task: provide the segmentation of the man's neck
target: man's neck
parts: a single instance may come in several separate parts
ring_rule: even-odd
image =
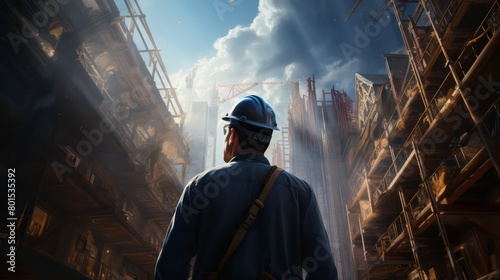
[[[235,156],[243,154],[254,154],[264,156],[264,153],[262,152],[260,152],[254,149],[239,149],[237,153],[233,156]]]

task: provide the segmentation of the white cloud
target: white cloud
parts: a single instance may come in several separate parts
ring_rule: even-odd
[[[405,47],[403,46],[402,46],[388,53],[393,54],[407,54],[407,51]]]
[[[338,91],[339,90],[345,89],[352,98],[354,95],[354,73],[358,72],[362,65],[360,59],[354,58],[346,63],[342,60],[338,60],[334,61],[326,66],[326,74],[317,80],[317,88],[322,88],[326,90],[330,90],[333,85]]]
[[[335,3],[323,1],[325,7],[312,5],[306,1],[292,1],[260,0],[258,14],[249,26],[236,26],[212,44],[216,51],[215,56],[202,58],[192,67],[197,69],[191,101],[209,100],[215,82],[224,84],[235,83],[272,81],[282,81],[283,85],[260,85],[246,92],[242,96],[248,94],[260,94],[276,109],[280,125],[287,125],[287,112],[290,93],[290,80],[299,80],[301,89],[305,88],[307,78],[315,74],[317,83],[316,88],[319,94],[322,89],[329,91],[333,85],[338,90],[345,89],[349,95],[354,96],[354,73],[359,72],[369,73],[382,67],[381,51],[375,55],[370,51],[378,51],[379,45],[375,44],[366,49],[356,58],[346,61],[340,50],[339,44],[346,36],[350,38],[349,28],[341,22],[333,23],[331,19],[336,17],[335,12],[341,13]],[[189,71],[183,70],[170,75],[181,101],[188,102],[190,91],[185,86],[185,79]],[[237,98],[221,105],[219,114],[223,113]],[[222,88],[219,95],[227,94],[228,88]],[[387,44],[384,48],[395,49],[396,45]]]
[[[269,1],[260,1],[258,9],[259,13],[254,20],[250,26],[258,35],[264,35],[270,33],[276,25],[279,20],[280,20],[282,13],[278,8]]]
[[[216,71],[214,72],[222,72],[230,68],[231,66],[231,64],[227,63],[222,65],[220,67],[216,67],[214,70]]]
[[[197,69],[194,81],[193,96],[193,101],[199,99],[208,101],[215,82],[228,84],[250,82],[275,81],[289,80],[284,76],[283,69],[278,70],[272,69],[267,73],[260,73],[259,69],[266,60],[271,59],[276,49],[275,42],[269,39],[270,34],[279,19],[280,10],[276,8],[268,1],[260,1],[259,13],[250,26],[237,26],[232,29],[224,36],[216,40],[213,45],[216,50],[216,55],[209,58],[201,58],[194,67]],[[185,78],[188,72],[183,70],[170,76],[177,90],[180,100],[188,100],[189,91],[185,87]],[[276,91],[276,87],[282,87],[285,85],[259,85],[247,93],[257,93],[263,96],[264,98],[279,95]],[[224,95],[225,88],[220,90],[220,95]]]
[[[306,95],[307,78],[315,74],[317,94],[321,96],[321,90],[329,91],[333,85],[338,90],[345,89],[350,96],[354,97],[354,72],[373,73],[377,69],[382,69],[383,61],[380,54],[397,49],[393,52],[400,53],[402,49],[388,43],[381,45],[375,43],[364,49],[356,58],[346,61],[339,47],[340,42],[352,40],[352,31],[354,26],[363,26],[362,22],[333,22],[331,18],[343,18],[350,8],[340,9],[338,3],[323,0],[319,5],[312,5],[306,1],[259,0],[258,14],[249,26],[236,26],[214,42],[213,46],[216,51],[214,56],[200,58],[191,69],[197,68],[192,90],[186,88],[186,78],[189,73],[189,69],[179,71],[170,76],[185,111],[189,111],[187,105],[188,101],[209,101],[215,83],[229,84],[234,83],[274,81],[283,81],[282,85],[259,85],[241,95],[256,94],[264,97],[276,110],[278,127],[288,126],[288,104],[290,93],[290,80],[299,81],[301,92]],[[222,116],[239,98],[234,99],[220,105],[218,114]],[[225,96],[230,89],[220,88],[218,96]],[[382,36],[373,39],[383,40]],[[216,157],[221,157],[219,151]]]
[[[290,80],[293,75],[293,73],[295,69],[295,64],[291,63],[292,64],[289,64],[285,67],[284,72],[284,76],[286,80]]]

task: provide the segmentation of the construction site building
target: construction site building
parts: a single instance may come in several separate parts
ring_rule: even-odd
[[[272,148],[271,164],[276,165],[282,168],[287,171],[291,172],[290,163],[290,154],[289,127],[285,126],[280,128],[280,132],[273,136],[274,138],[278,139]]]
[[[2,255],[6,256],[12,243],[5,238],[15,232],[15,272],[12,277],[19,279],[152,279],[156,260],[177,201],[182,191],[182,185],[190,159],[188,154],[189,148],[181,130],[182,122],[182,109],[178,104],[157,49],[154,45],[136,44],[136,38],[152,39],[137,3],[126,0],[122,3],[129,14],[121,15],[115,1],[107,0],[77,1],[4,1],[0,4],[1,56],[3,60],[0,65],[2,101],[0,106],[4,128],[9,134],[2,137],[2,146],[7,148],[2,155],[2,163],[15,172],[15,209],[8,213],[8,218],[15,221],[17,230],[8,232],[2,228]]]
[[[498,67],[500,60],[500,7],[498,1],[439,1],[435,0],[403,1],[390,0],[390,4],[400,28],[407,55],[388,55],[384,57],[387,70],[386,83],[381,76],[356,74],[355,80],[357,120],[360,138],[353,157],[349,159],[348,172],[352,191],[346,203],[356,279],[498,279],[500,274],[500,147],[499,143],[500,115],[498,104],[500,96],[500,74]]]
[[[353,279],[351,251],[345,205],[350,192],[349,185],[347,184],[343,162],[343,153],[340,142],[349,147],[355,140],[355,131],[352,127],[352,121],[353,113],[352,102],[345,92],[340,92],[332,88],[330,93],[323,92],[319,101],[317,97],[314,77],[307,79],[307,95],[300,94],[299,82],[291,82],[291,98],[288,111],[289,117],[289,127],[284,127],[282,138],[273,149],[273,163],[282,164],[288,170],[310,184],[315,193],[326,230],[329,235],[331,248],[340,279]]]
[[[307,96],[300,95],[298,83],[292,83],[289,107],[289,140],[290,170],[311,184],[316,193],[341,279],[496,279],[500,277],[500,137],[500,113],[498,106],[500,95],[500,73],[495,70],[500,61],[499,44],[500,7],[497,1],[390,1],[388,7],[393,9],[408,54],[388,54],[383,57],[388,74],[355,74],[355,105],[344,95],[334,90],[317,100],[314,79],[308,79]],[[275,145],[275,159],[282,159],[282,145]]]
[[[209,111],[210,109],[207,102],[200,102],[191,102],[191,112],[190,117],[186,123],[185,127],[187,136],[190,146],[189,155],[190,153],[191,163],[187,175],[186,180],[189,180],[206,169],[206,160],[208,151],[207,146],[209,115]]]
[[[388,0],[388,7],[393,9],[408,54],[384,54],[387,74],[355,74],[355,103],[345,92],[332,89],[318,97],[314,77],[307,79],[305,98],[297,82],[292,82],[288,127],[284,128],[273,153],[273,160],[309,183],[315,192],[330,242],[340,279],[496,279],[500,274],[500,114],[498,102],[500,98],[500,6],[497,0]],[[190,165],[189,147],[182,133],[184,115],[137,1],[127,0],[120,2],[126,14],[120,14],[116,0],[36,1],[21,0],[0,2],[1,111],[4,129],[2,163],[7,165],[4,174],[15,174],[15,198],[4,196],[5,205],[15,204],[7,213],[7,220],[16,223],[15,231],[4,228],[0,232],[2,255],[7,256],[15,239],[15,278],[23,279],[152,279],[156,259]],[[210,105],[200,104],[210,120],[217,119],[213,100]],[[215,135],[205,148],[215,150]],[[208,128],[217,126],[207,122]]]

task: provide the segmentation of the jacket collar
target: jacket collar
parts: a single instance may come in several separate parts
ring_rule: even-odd
[[[260,155],[253,153],[247,153],[243,154],[239,154],[234,157],[229,161],[232,162],[240,162],[247,161],[245,162],[254,161],[263,163],[267,165],[270,165],[270,163],[266,157],[262,155]]]

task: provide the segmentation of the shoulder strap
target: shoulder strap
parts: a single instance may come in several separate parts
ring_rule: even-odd
[[[243,222],[239,227],[234,236],[224,256],[219,263],[218,271],[219,273],[229,258],[233,253],[239,245],[244,238],[248,230],[257,216],[260,211],[264,206],[264,202],[268,194],[277,178],[281,173],[284,170],[274,165],[270,169],[266,174],[263,179],[262,185],[264,185],[263,189],[257,199],[255,199],[249,210],[246,218]]]

